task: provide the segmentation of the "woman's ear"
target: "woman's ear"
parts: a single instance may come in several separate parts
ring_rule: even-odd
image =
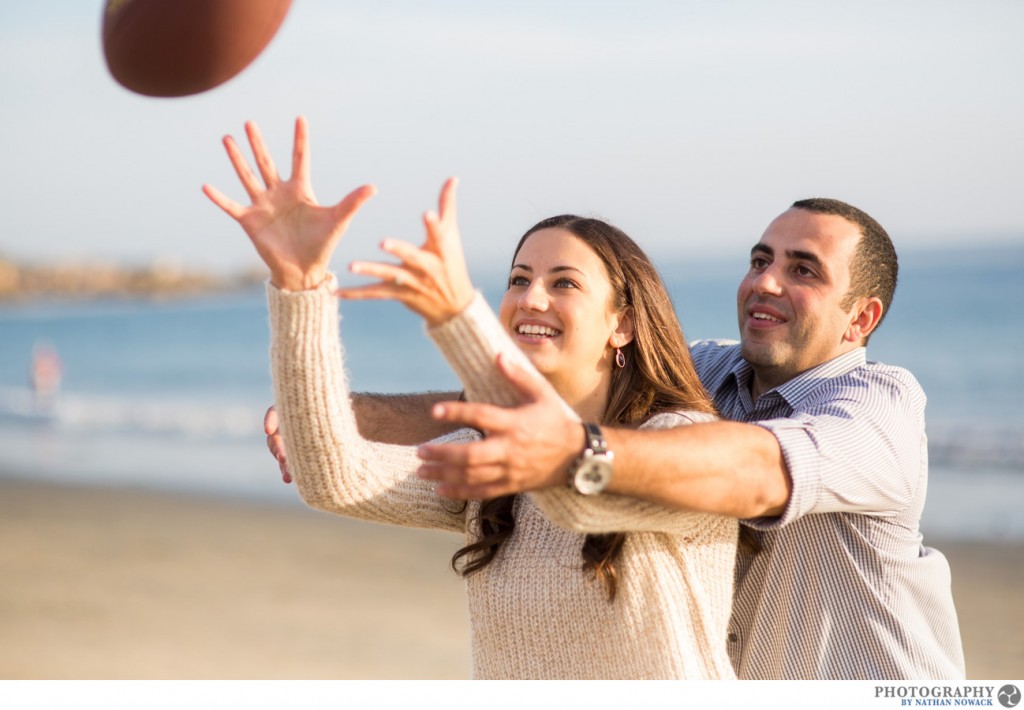
[[[634,332],[633,311],[631,307],[625,309],[617,315],[617,321],[616,326],[609,339],[609,345],[614,348],[620,348],[631,342],[634,338]]]

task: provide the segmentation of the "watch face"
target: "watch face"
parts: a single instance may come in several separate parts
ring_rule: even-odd
[[[611,463],[603,456],[587,456],[579,465],[574,476],[574,486],[581,494],[588,495],[598,493],[604,490],[610,481],[612,470]]]

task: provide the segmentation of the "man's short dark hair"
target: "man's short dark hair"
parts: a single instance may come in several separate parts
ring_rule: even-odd
[[[882,226],[864,211],[839,200],[824,198],[812,198],[794,202],[792,207],[815,213],[839,216],[857,225],[862,235],[850,266],[851,285],[841,305],[846,309],[852,307],[854,300],[861,297],[877,297],[882,301],[883,309],[879,325],[888,313],[893,299],[898,277],[898,261],[896,252],[891,240]]]

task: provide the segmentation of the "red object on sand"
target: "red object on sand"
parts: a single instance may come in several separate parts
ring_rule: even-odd
[[[108,68],[113,77],[128,90],[148,96],[175,97],[196,94],[218,86],[239,73],[257,57],[275,35],[290,8],[291,0],[106,0],[102,26],[102,42]]]

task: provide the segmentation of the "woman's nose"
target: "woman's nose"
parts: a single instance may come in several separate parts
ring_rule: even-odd
[[[546,310],[549,300],[546,290],[539,279],[534,279],[522,293],[519,300],[520,309],[528,310],[541,311]]]

